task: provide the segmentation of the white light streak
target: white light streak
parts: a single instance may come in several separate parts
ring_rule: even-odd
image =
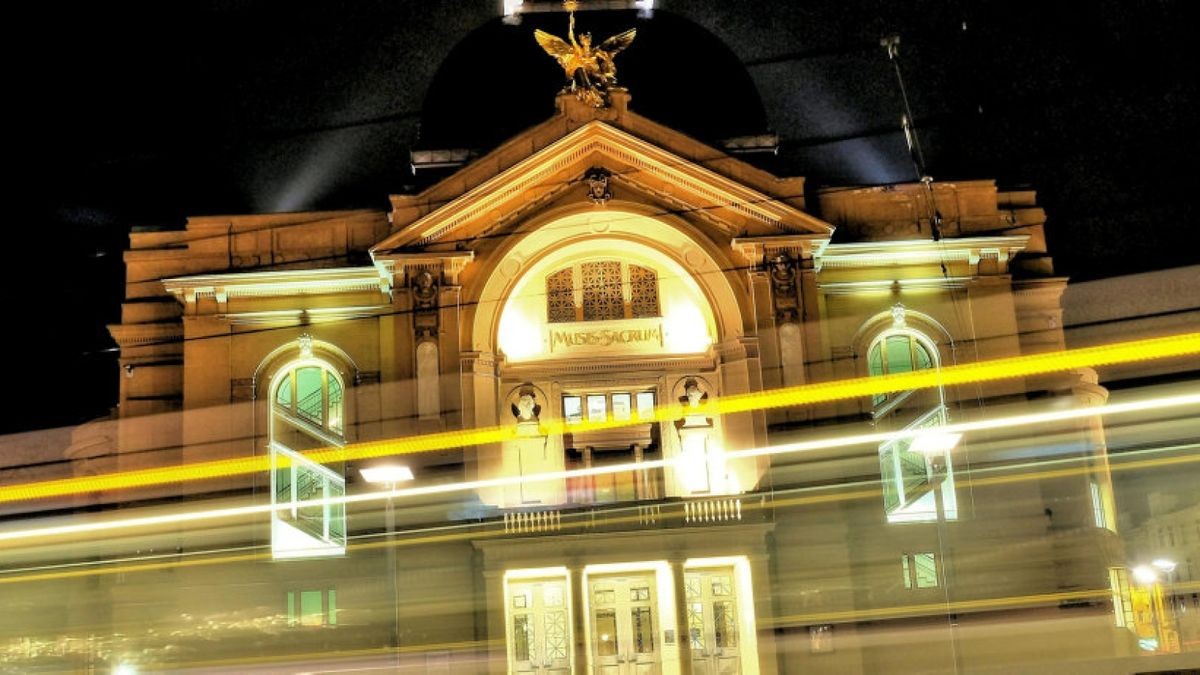
[[[309,506],[362,503],[517,485],[526,483],[592,476],[664,467],[676,464],[680,459],[664,459],[521,476],[515,476],[386,490],[292,503],[252,505],[97,522],[33,528],[0,532],[0,543],[43,537],[105,532],[123,529],[243,517]],[[939,429],[942,434],[957,434],[1038,424],[1097,416],[1122,414],[1200,404],[1200,393],[1162,397],[1131,402],[1018,415],[947,425]],[[910,430],[841,436],[727,452],[728,458],[768,456],[887,442],[919,435],[922,430]]]

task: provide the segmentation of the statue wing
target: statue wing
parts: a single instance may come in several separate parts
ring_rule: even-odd
[[[534,36],[536,40],[546,53],[557,60],[561,64],[568,58],[574,54],[574,50],[567,42],[560,38],[539,29],[534,31]]]
[[[616,54],[630,46],[636,36],[636,29],[630,29],[607,39],[599,45],[598,50],[606,52],[611,56],[615,56]]]

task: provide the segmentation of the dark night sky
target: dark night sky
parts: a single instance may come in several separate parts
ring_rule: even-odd
[[[386,195],[412,183],[407,161],[426,91],[440,63],[462,38],[497,15],[500,2],[354,2],[210,1],[205,2],[41,4],[36,16],[12,27],[23,39],[10,47],[10,137],[17,182],[7,192],[15,213],[7,225],[6,289],[15,302],[4,331],[10,357],[9,404],[0,420],[0,433],[77,423],[104,413],[115,399],[117,371],[105,324],[118,321],[122,277],[121,254],[133,226],[180,226],[187,215],[353,207],[386,208]],[[1049,215],[1048,238],[1060,272],[1080,280],[1195,263],[1196,106],[1200,79],[1186,65],[1196,42],[1188,2],[1009,3],[952,1],[880,2],[825,0],[768,3],[663,0],[658,6],[698,24],[723,40],[757,85],[770,127],[783,142],[776,170],[808,176],[813,184],[881,183],[913,179],[898,127],[900,100],[878,37],[900,33],[902,65],[934,178],[995,178],[1003,185],[1032,185]],[[680,105],[713,106],[709,91]],[[514,101],[482,101],[481,111]]]

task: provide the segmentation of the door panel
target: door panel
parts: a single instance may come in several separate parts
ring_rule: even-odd
[[[507,631],[510,659],[510,672],[522,675],[565,675],[570,672],[571,624],[566,601],[568,596],[566,579],[540,579],[509,583],[507,600],[510,614],[510,623]]]
[[[657,631],[657,595],[653,572],[639,574],[594,578],[590,583],[591,615],[591,652],[596,672],[602,675],[659,675],[661,668]]]
[[[686,613],[694,673],[698,675],[740,675],[742,671],[739,641],[738,610],[733,568],[717,568],[685,572]]]

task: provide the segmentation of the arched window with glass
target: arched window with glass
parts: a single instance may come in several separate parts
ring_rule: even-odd
[[[340,555],[346,550],[345,504],[328,501],[345,495],[344,468],[339,465],[322,464],[307,458],[305,452],[343,446],[345,430],[345,388],[340,374],[332,365],[322,360],[309,357],[290,362],[278,370],[271,379],[269,388],[272,503],[277,507],[272,513],[272,551],[275,558],[295,558]]]
[[[614,260],[594,260],[578,263],[549,274],[546,278],[547,320],[551,323],[560,323],[582,321],[602,321],[656,317],[661,315],[658,278],[654,269],[640,265]]]
[[[934,454],[922,449],[922,440],[947,422],[943,387],[937,387],[876,394],[872,396],[872,415],[879,431],[911,431],[913,435],[882,443],[879,447],[882,487],[885,510],[889,522],[926,522],[941,518],[954,519],[957,512],[949,450]],[[926,335],[907,326],[898,325],[879,334],[871,341],[867,351],[867,371],[870,376],[892,375],[934,369],[940,365],[935,342]],[[903,314],[897,324],[903,324]]]
[[[273,419],[279,423],[272,427],[276,437],[283,435],[294,436],[293,431],[315,438],[318,442],[330,440],[340,441],[344,433],[344,391],[340,377],[327,363],[317,361],[294,364],[282,372],[282,376],[277,375],[273,398]]]
[[[926,340],[921,339],[913,332],[908,331],[900,332],[893,331],[882,335],[873,342],[868,352],[868,371],[871,376],[904,373],[934,368],[937,363]],[[898,395],[894,394],[876,394],[873,398],[873,404],[877,407]]]

